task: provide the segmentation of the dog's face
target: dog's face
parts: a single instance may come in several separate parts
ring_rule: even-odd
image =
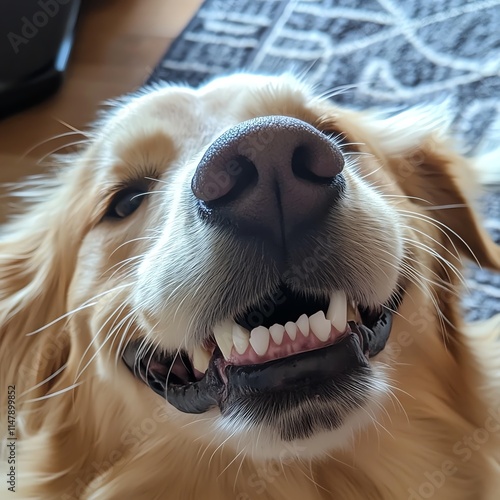
[[[97,129],[89,147],[67,178],[74,190],[64,200],[71,205],[64,217],[68,232],[78,227],[82,238],[72,243],[75,256],[67,302],[74,348],[72,359],[78,381],[89,375],[117,389],[113,397],[134,399],[134,412],[146,415],[164,397],[167,425],[190,430],[194,436],[239,448],[250,447],[255,455],[274,456],[285,442],[297,444],[303,456],[316,456],[347,443],[358,429],[371,425],[390,400],[391,372],[394,361],[384,347],[406,314],[426,295],[433,306],[432,284],[446,276],[446,263],[457,257],[434,258],[439,252],[433,241],[453,250],[453,224],[445,218],[437,222],[422,210],[421,196],[438,205],[456,201],[433,196],[433,186],[420,182],[433,149],[421,145],[428,123],[377,122],[366,115],[342,110],[313,95],[309,88],[291,77],[238,75],[219,79],[197,90],[173,86],[150,91],[118,108]],[[437,343],[444,332],[425,332]],[[487,254],[477,238],[477,254]],[[445,237],[439,225],[452,228]],[[441,157],[433,163],[446,164]]]
[[[199,90],[171,87],[143,96],[118,111],[107,123],[90,155],[108,188],[97,186],[93,205],[103,204],[99,222],[87,233],[79,256],[70,305],[75,308],[101,294],[104,305],[92,319],[94,334],[102,329],[103,347],[98,362],[105,364],[108,346],[121,351],[129,341],[123,360],[172,404],[186,413],[209,412],[214,429],[233,435],[238,440],[259,438],[259,451],[270,455],[280,441],[317,441],[313,454],[342,441],[370,418],[386,391],[384,369],[369,357],[382,349],[390,330],[391,314],[401,287],[405,231],[392,201],[382,196],[389,182],[375,156],[363,155],[349,132],[354,125],[348,115],[312,97],[305,87],[292,79],[237,76],[219,80]],[[101,201],[103,189],[109,189],[106,205]],[[152,391],[145,385],[141,388],[146,399]],[[123,383],[136,383],[130,376]]]

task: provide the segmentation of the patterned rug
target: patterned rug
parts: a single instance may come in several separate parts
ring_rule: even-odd
[[[272,73],[289,70],[306,75],[322,92],[341,86],[355,86],[350,90],[335,97],[336,102],[358,108],[383,106],[400,109],[416,104],[447,101],[453,113],[454,132],[467,154],[487,151],[500,146],[500,4],[499,0],[303,0],[207,0],[152,74],[150,81],[168,80],[196,85],[217,75],[241,70]],[[471,266],[466,270],[471,292],[463,300],[469,319],[487,318],[500,311],[500,275]],[[487,227],[500,244],[500,191],[484,196],[481,205]]]

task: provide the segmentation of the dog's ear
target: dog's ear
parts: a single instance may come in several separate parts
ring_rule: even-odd
[[[419,140],[418,144],[394,156],[388,155],[388,163],[399,187],[406,195],[412,197],[413,202],[421,205],[426,214],[434,219],[440,228],[444,230],[461,254],[476,261],[482,266],[500,270],[500,247],[496,245],[481,224],[469,198],[477,189],[478,181],[474,177],[474,171],[468,160],[453,151],[445,141],[435,136],[430,135]]]
[[[19,394],[24,390],[31,390],[63,365],[69,350],[69,339],[64,331],[65,321],[54,321],[66,314],[66,296],[73,274],[79,246],[85,231],[84,225],[88,221],[81,203],[87,172],[80,173],[80,169],[71,168],[51,178],[37,180],[37,186],[26,184],[26,200],[36,199],[22,214],[15,217],[3,228],[0,238],[0,362],[1,380],[8,384],[16,384],[16,389]],[[40,396],[50,388],[50,384],[43,384],[40,388],[30,393],[29,398]]]

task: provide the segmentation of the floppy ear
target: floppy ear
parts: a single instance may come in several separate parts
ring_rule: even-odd
[[[428,215],[438,221],[441,228],[445,230],[455,246],[464,256],[476,260],[482,266],[500,270],[500,247],[496,245],[482,226],[468,198],[467,193],[473,194],[477,183],[470,163],[463,157],[454,152],[444,141],[434,136],[428,136],[421,139],[417,146],[395,156],[390,156],[388,161],[396,181],[405,194],[412,197],[413,201],[428,210]]]
[[[65,320],[57,321],[51,327],[50,323],[66,313],[66,297],[74,270],[79,245],[85,230],[82,219],[86,218],[77,216],[79,210],[85,213],[79,203],[85,185],[83,176],[71,169],[63,172],[54,178],[40,181],[37,187],[28,187],[28,199],[37,199],[25,213],[15,218],[3,228],[0,238],[0,372],[2,384],[15,385],[19,397],[24,390],[31,390],[60,368],[64,363],[69,353],[69,338],[64,331]],[[28,399],[40,396],[50,389],[52,381],[29,393]]]

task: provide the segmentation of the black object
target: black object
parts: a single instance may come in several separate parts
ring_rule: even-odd
[[[74,32],[80,6],[80,0],[4,0],[0,7],[0,118],[37,102],[56,91],[62,82],[72,45]]]
[[[269,116],[250,119],[228,129],[209,146],[195,171],[192,181],[192,189],[204,219],[221,227],[230,227],[245,238],[251,235],[278,248],[288,248],[318,225],[333,207],[343,191],[344,182],[340,177],[344,164],[343,155],[333,141],[308,123],[295,118],[284,116]],[[272,141],[272,147],[263,147]]]

